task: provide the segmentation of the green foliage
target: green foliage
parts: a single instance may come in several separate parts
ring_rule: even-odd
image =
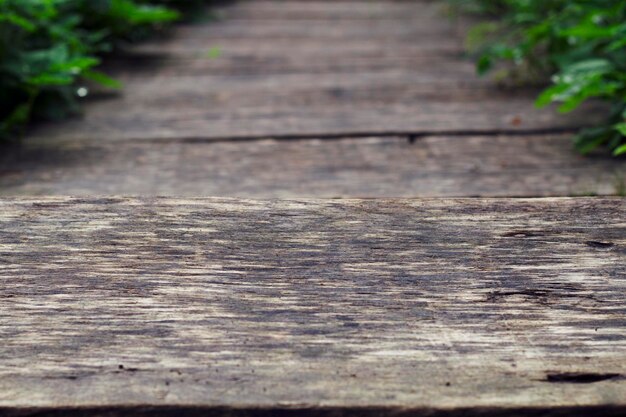
[[[76,111],[78,98],[85,95],[86,89],[77,84],[85,79],[112,88],[120,88],[119,83],[94,69],[101,63],[97,55],[111,50],[116,42],[123,40],[132,40],[146,35],[150,30],[179,18],[179,12],[158,3],[176,3],[171,0],[152,1],[136,0],[0,0],[0,139],[16,134],[32,118],[58,119]],[[192,3],[180,0],[177,3]]]
[[[588,100],[597,99],[610,103],[612,109],[605,125],[584,130],[576,137],[576,147],[583,153],[587,153],[600,146],[605,146],[617,155],[626,153],[626,1],[622,0],[449,0],[464,10],[492,17],[488,23],[480,25],[471,31],[468,40],[468,45],[478,52],[478,71],[483,74],[497,67],[505,69],[510,78],[519,78],[519,74],[525,74],[526,80],[551,80],[551,85],[538,97],[537,106],[543,107],[556,102],[560,112],[570,112]]]

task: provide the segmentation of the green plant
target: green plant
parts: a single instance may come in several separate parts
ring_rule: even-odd
[[[87,79],[111,88],[119,88],[119,83],[94,69],[100,64],[99,54],[110,51],[118,40],[131,40],[145,35],[148,31],[178,18],[180,13],[172,9],[155,3],[175,3],[166,0],[148,2],[137,0],[0,0],[0,139],[17,134],[31,118],[59,119],[77,111],[77,99],[86,94],[87,90],[76,83]]]
[[[468,42],[479,51],[477,66],[481,74],[503,65],[508,74],[525,73],[529,78],[550,80],[551,85],[543,91],[537,101],[537,107],[543,107],[556,102],[560,112],[570,112],[586,101],[596,99],[608,102],[611,107],[606,124],[583,130],[577,135],[575,143],[578,150],[587,153],[600,146],[606,146],[615,155],[626,154],[626,2],[622,0],[449,0],[464,10],[498,18],[472,29]]]

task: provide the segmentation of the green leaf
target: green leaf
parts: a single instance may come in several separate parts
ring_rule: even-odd
[[[31,22],[27,19],[14,13],[9,13],[5,14],[0,14],[0,23],[4,21],[4,22],[8,22],[25,30],[29,32],[34,32],[37,28],[35,24]]]
[[[610,137],[612,134],[612,129],[605,126],[600,127],[584,129],[575,137],[575,146],[578,151],[583,154],[586,154],[609,141]]]
[[[626,137],[626,122],[622,123],[621,123],[614,125],[615,130],[616,130],[622,135]]]
[[[37,86],[41,87],[50,86],[60,86],[69,85],[73,83],[74,77],[70,75],[66,74],[55,74],[46,73],[31,77],[27,81],[29,85]]]
[[[67,60],[63,62],[58,62],[51,66],[51,70],[62,72],[69,72],[75,75],[79,75],[84,71],[97,65],[100,64],[100,60],[96,58],[92,57],[79,57]]]
[[[572,75],[583,73],[605,73],[610,71],[614,68],[613,64],[609,61],[605,59],[593,58],[572,64],[565,69],[564,73]]]
[[[111,0],[110,13],[117,19],[122,20],[126,20],[132,25],[140,25],[160,23],[170,22],[176,20],[180,17],[180,13],[171,9],[165,7],[146,4],[138,4],[131,0]]]
[[[12,112],[7,118],[3,120],[2,125],[2,130],[8,130],[13,128],[24,124],[28,121],[30,115],[31,107],[31,103],[23,103],[15,108]]]
[[[483,75],[489,71],[492,67],[493,62],[491,58],[487,55],[482,55],[479,59],[477,63],[477,72],[481,75]]]
[[[626,154],[626,144],[623,144],[614,150],[613,153],[614,156],[618,156],[621,155]]]
[[[89,70],[82,73],[84,77],[102,85],[109,88],[118,89],[122,88],[123,84],[119,81],[112,78],[103,73],[98,71]]]
[[[544,90],[539,96],[535,103],[535,107],[542,108],[550,104],[565,91],[566,91],[569,85],[564,84],[558,84]]]
[[[584,130],[576,139],[576,147],[586,154],[600,145],[612,150],[619,148],[621,153],[626,131],[626,3],[622,0],[448,0],[463,5],[465,9],[490,13],[486,20],[498,29],[490,35],[488,31],[490,25],[477,26],[468,36],[468,44],[474,44],[479,41],[484,54],[477,59],[477,68],[481,74],[500,64],[504,74],[515,84],[528,80],[534,84],[548,81],[547,74],[558,74],[552,77],[552,84],[538,95],[535,105],[541,108],[557,102],[560,113],[572,111],[583,103],[591,100],[605,102],[609,109],[605,123],[598,123],[597,128]]]

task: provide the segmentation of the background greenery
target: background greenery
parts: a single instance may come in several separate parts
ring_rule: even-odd
[[[203,0],[0,0],[0,139],[16,135],[30,119],[60,119],[77,110],[77,99],[87,94],[87,88],[79,86],[78,81],[87,79],[111,88],[120,88],[118,82],[95,70],[101,62],[99,56],[110,51],[120,42],[140,39],[162,26],[179,18],[182,11],[200,4]]]
[[[581,131],[576,138],[576,147],[583,153],[587,153],[600,146],[605,146],[615,155],[626,154],[626,1],[622,0],[449,0],[457,7],[466,12],[475,13],[487,17],[486,22],[475,27],[468,36],[468,43],[478,54],[478,70],[482,73],[494,70],[510,79],[536,82],[543,81],[550,84],[537,99],[537,106],[542,107],[557,102],[559,111],[568,113],[590,99],[607,101],[611,107],[605,124]]]

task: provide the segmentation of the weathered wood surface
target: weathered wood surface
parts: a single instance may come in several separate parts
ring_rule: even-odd
[[[155,415],[178,415],[186,410],[191,415],[276,415],[276,409],[307,410],[303,415],[492,415],[624,415],[626,408],[626,199],[454,200],[308,200],[262,201],[218,199],[51,199],[0,200],[0,415],[27,415],[33,409],[64,415]]]
[[[314,56],[327,59],[339,54],[351,56],[367,55],[372,57],[379,53],[384,57],[389,54],[388,49],[393,48],[396,54],[406,56],[437,57],[441,56],[458,57],[463,54],[463,46],[458,38],[445,38],[443,34],[433,33],[426,36],[415,33],[414,39],[377,38],[371,35],[360,39],[349,37],[339,40],[316,37],[294,37],[259,39],[254,37],[246,38],[225,38],[213,37],[209,34],[204,37],[197,35],[193,37],[183,37],[187,32],[183,32],[178,36],[172,39],[150,44],[140,45],[133,49],[140,53],[159,53],[182,57],[199,56],[211,59],[205,56],[211,47],[218,47],[227,54],[236,54],[272,56],[279,55],[284,57],[287,53],[304,58]],[[303,35],[307,29],[307,25],[303,24],[301,28]],[[311,26],[319,24],[321,22],[309,22]]]
[[[196,106],[190,106],[172,96],[159,108],[127,105],[123,102],[112,102],[89,106],[87,113],[83,120],[45,126],[32,133],[31,137],[53,140],[78,139],[88,141],[116,141],[170,139],[246,139],[282,137],[324,137],[330,135],[384,135],[406,132],[416,134],[474,133],[479,134],[518,132],[555,132],[570,128],[589,126],[586,122],[597,121],[607,110],[603,107],[586,107],[575,113],[560,117],[550,111],[533,109],[529,100],[511,99],[486,99],[482,101],[447,101],[440,102],[424,97],[420,104],[360,104],[358,100],[338,99],[343,102],[338,105],[318,104],[284,105],[279,107],[265,106],[236,108],[221,111],[219,103],[206,107],[201,104],[212,100],[199,98]],[[267,103],[284,100],[279,96],[267,97]],[[337,96],[349,96],[353,93],[338,91]],[[297,101],[300,97],[296,95],[285,101]],[[109,107],[110,112],[100,111],[104,107]]]
[[[347,135],[367,132],[373,135],[394,132],[477,132],[530,131],[572,128],[590,124],[605,116],[605,109],[592,106],[570,115],[559,115],[555,112],[535,110],[533,103],[536,91],[500,91],[494,83],[476,78],[469,60],[462,62],[463,41],[437,2],[267,2],[243,1],[223,8],[224,20],[181,29],[172,39],[137,47],[135,53],[155,57],[161,68],[146,74],[121,70],[119,78],[127,84],[120,97],[89,104],[84,120],[41,128],[33,134],[47,139],[120,140],[199,138]],[[220,48],[221,56],[212,58],[211,49]],[[242,25],[249,28],[237,36],[232,36]],[[368,32],[369,19],[378,28]],[[129,60],[129,68],[139,58]]]
[[[235,15],[223,18],[218,24],[201,25],[197,24],[182,24],[173,29],[174,39],[179,38],[184,40],[201,39],[209,39],[218,41],[244,39],[261,41],[294,39],[303,40],[316,40],[336,41],[374,39],[379,41],[410,41],[427,47],[427,41],[434,38],[436,42],[444,42],[449,41],[436,36],[447,36],[452,28],[456,27],[458,21],[448,20],[442,12],[442,4],[434,2],[430,4],[422,4],[419,16],[412,17],[418,24],[400,21],[396,18],[384,16],[366,23],[346,20],[337,25],[336,19],[320,20],[298,20],[280,19],[264,21],[256,21],[239,18]],[[460,47],[463,43],[461,37],[455,41]]]
[[[349,21],[360,20],[376,21],[382,19],[392,19],[401,20],[408,19],[426,22],[440,6],[429,0],[405,1],[333,0],[334,1],[316,0],[255,0],[238,2],[233,9],[227,2],[223,8],[214,9],[217,16],[227,19],[239,18],[246,19],[271,20],[318,20]],[[416,8],[416,2],[420,7]]]
[[[445,58],[451,61],[464,55],[462,36],[451,36],[459,26],[447,18],[441,4],[436,2],[409,5],[413,12],[408,21],[398,16],[397,5],[381,2],[385,9],[383,14],[365,22],[359,19],[336,19],[346,12],[345,7],[336,2],[315,5],[329,15],[325,20],[307,13],[308,19],[303,20],[280,17],[267,20],[251,20],[245,18],[245,9],[261,7],[257,4],[241,4],[216,11],[224,18],[217,23],[188,25],[175,28],[171,38],[140,45],[132,49],[133,55],[169,58],[167,68],[176,67],[180,70],[184,70],[190,58],[208,74],[218,69],[239,72],[244,70],[260,74],[273,71],[295,71],[302,72],[323,71],[334,71],[352,63],[359,63],[361,68],[397,68],[397,61],[414,63],[413,69],[432,65],[431,61],[437,58]],[[369,6],[361,2],[351,3],[352,14],[356,15]],[[209,58],[207,51],[217,47],[221,52],[219,59]],[[274,4],[273,10],[281,9],[284,5]],[[468,64],[460,61],[450,67]],[[399,10],[405,12],[406,5]]]
[[[358,19],[344,19],[337,21],[338,9],[345,7],[336,2],[317,6],[332,14],[324,20],[307,13],[308,19],[300,20],[281,18],[255,20],[245,19],[245,13],[239,11],[247,6],[241,3],[234,8],[227,7],[215,12],[223,18],[216,24],[178,26],[169,39],[141,45],[132,49],[133,58],[120,68],[121,72],[133,69],[140,58],[165,61],[167,74],[185,72],[191,64],[194,75],[220,73],[252,73],[256,74],[294,72],[310,73],[398,68],[428,70],[432,73],[445,68],[463,67],[473,71],[469,61],[460,59],[464,54],[462,25],[449,19],[441,3],[435,2],[409,5],[417,14],[411,13],[409,22],[397,16],[396,5],[385,3],[385,13],[366,22]],[[355,14],[374,3],[355,2],[350,5]],[[219,59],[209,58],[208,51],[217,47],[221,52]],[[448,64],[434,68],[439,58],[447,59]],[[282,9],[284,5],[276,4],[272,10]],[[406,11],[406,4],[400,11]]]
[[[439,66],[440,73],[417,73],[394,69],[385,71],[365,72],[358,74],[315,74],[315,83],[311,84],[311,74],[296,74],[225,76],[161,76],[157,72],[148,77],[130,79],[121,100],[130,113],[137,113],[142,106],[153,117],[175,114],[174,104],[191,116],[202,112],[211,114],[223,111],[246,113],[255,109],[262,110],[265,104],[267,113],[273,110],[285,112],[296,107],[305,110],[344,110],[351,107],[355,112],[386,108],[391,112],[396,107],[408,113],[413,105],[416,117],[430,106],[445,105],[465,106],[474,102],[478,107],[492,103],[510,103],[510,109],[526,105],[539,90],[533,89],[485,89],[485,80],[476,79],[466,68],[445,69]],[[95,100],[90,106],[100,111],[106,110],[110,115],[117,116],[116,107],[120,105],[120,100]],[[419,104],[419,99],[429,102]],[[558,123],[554,122],[553,127],[559,127]],[[524,127],[524,119],[519,126]]]
[[[0,148],[0,195],[85,195],[112,194],[198,196],[216,195],[249,197],[508,196],[619,194],[623,191],[623,170],[617,162],[604,159],[582,159],[573,154],[567,139],[547,136],[545,145],[533,135],[589,124],[606,113],[594,105],[568,116],[532,107],[536,89],[501,89],[492,81],[475,77],[472,61],[463,57],[463,39],[438,2],[340,1],[242,1],[216,10],[223,19],[174,29],[172,38],[136,47],[109,65],[126,86],[120,94],[96,94],[87,104],[84,118],[58,124],[46,124],[30,132],[20,153]],[[421,140],[413,149],[392,136],[416,135],[444,135]],[[277,143],[271,139],[309,138],[312,142]],[[232,141],[249,138],[239,145],[186,142]],[[345,141],[319,142],[328,137],[345,138]],[[217,59],[208,52],[217,47],[222,51]],[[528,133],[528,137],[495,135]]]
[[[412,144],[404,137],[285,141],[272,140],[212,142],[102,142],[86,144],[81,141],[26,143],[1,155],[0,195],[44,196],[49,195],[101,196],[106,195],[221,196],[254,198],[335,197],[409,197],[484,196],[617,195],[626,193],[626,163],[611,157],[582,157],[573,150],[570,135],[523,136],[426,137],[418,139]]]
[[[184,56],[136,50],[125,52],[106,61],[106,71],[113,73],[127,84],[134,83],[137,79],[148,78],[148,72],[164,77],[223,75],[237,76],[244,75],[255,75],[351,73],[397,70],[403,70],[407,73],[414,73],[415,68],[425,65],[423,55],[411,56],[399,53],[395,49],[391,49],[385,55],[351,54],[347,51],[321,59],[315,53],[308,56],[301,55],[296,57],[289,56],[253,55],[237,54],[230,50],[221,50],[219,58],[208,58],[208,51],[191,53]],[[476,83],[475,66],[463,57],[435,57],[427,57],[429,69],[433,72],[439,71],[444,78],[447,74],[466,74],[465,84]],[[483,88],[488,85],[487,81],[483,81]],[[458,79],[450,81],[458,83]]]

